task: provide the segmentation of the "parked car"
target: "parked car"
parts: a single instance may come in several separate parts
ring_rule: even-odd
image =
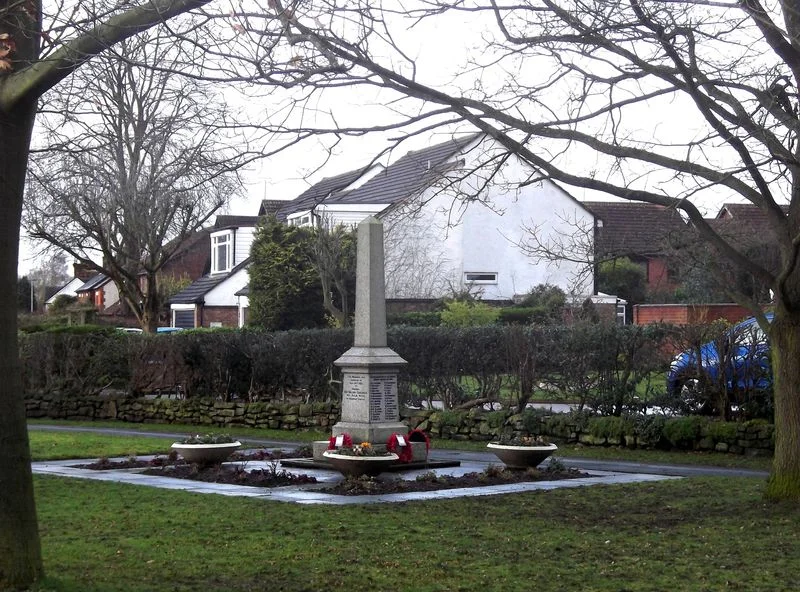
[[[711,412],[709,398],[704,390],[725,388],[728,393],[748,393],[770,389],[772,384],[769,343],[766,335],[752,316],[728,329],[721,338],[699,346],[699,364],[697,349],[683,351],[673,359],[667,377],[667,390],[669,395],[680,398],[691,412]],[[767,313],[767,320],[772,321],[772,313]],[[743,401],[731,401],[735,405]],[[721,375],[721,365],[725,369]]]
[[[168,333],[172,333],[184,330],[179,327],[159,327],[155,330],[157,334]],[[117,327],[117,330],[127,333],[142,334],[143,330],[140,328],[124,327]]]

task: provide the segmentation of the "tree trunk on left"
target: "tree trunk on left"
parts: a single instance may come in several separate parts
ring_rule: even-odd
[[[17,270],[22,202],[32,126],[35,118],[36,100],[21,102],[12,112],[0,112],[0,138],[5,151],[0,159],[0,375],[3,379],[0,383],[0,526],[0,590],[24,590],[43,576],[43,572],[35,506],[24,400],[22,390],[17,340]]]

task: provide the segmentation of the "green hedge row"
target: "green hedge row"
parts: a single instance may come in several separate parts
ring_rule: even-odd
[[[62,333],[39,333],[19,336],[25,393],[51,391],[87,395],[111,389],[137,394],[179,390],[183,396],[211,396],[226,399],[267,399],[296,395],[312,402],[339,396],[340,373],[333,362],[352,345],[352,330],[331,329],[278,332],[243,330],[201,330],[154,336],[100,332],[84,334]],[[408,362],[400,377],[401,393],[405,401],[442,400],[450,408],[476,398],[499,400],[522,407],[543,386],[610,412],[632,402],[638,384],[654,371],[663,372],[670,357],[664,354],[665,327],[586,325],[563,326],[493,326],[462,328],[390,326],[388,344]]]
[[[543,324],[552,320],[553,313],[551,309],[545,306],[527,307],[511,306],[499,308],[498,324],[509,325],[527,325],[539,323]],[[393,313],[387,315],[387,325],[439,327],[442,323],[442,318],[440,310],[430,312],[415,312]]]

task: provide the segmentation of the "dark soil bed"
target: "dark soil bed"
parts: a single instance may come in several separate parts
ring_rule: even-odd
[[[386,473],[375,478],[367,477],[345,479],[331,486],[318,490],[327,493],[342,495],[369,495],[393,493],[420,492],[460,488],[479,487],[527,482],[561,480],[588,477],[589,475],[576,469],[541,470],[537,469],[519,470],[510,470],[491,465],[486,471],[469,473],[459,477],[448,475],[437,476],[434,472],[426,473],[413,480],[402,480],[396,475]]]
[[[214,465],[204,466],[188,462],[180,458],[173,452],[166,456],[157,456],[149,460],[131,458],[120,461],[111,461],[107,459],[100,459],[93,463],[75,466],[81,468],[97,470],[143,469],[142,474],[194,480],[206,482],[261,487],[276,487],[309,483],[316,483],[316,479],[310,476],[293,474],[278,468],[279,459],[309,457],[312,453],[306,446],[289,452],[278,450],[261,450],[244,453],[233,453],[228,460],[232,462],[241,462],[241,465]],[[270,461],[271,465],[266,469],[245,470],[247,461]]]
[[[143,469],[142,474],[194,480],[206,482],[259,487],[275,487],[318,483],[314,477],[291,473],[278,467],[280,459],[305,457],[310,453],[303,448],[288,453],[279,450],[236,453],[229,458],[242,464],[235,464],[203,466],[184,461],[172,453],[168,456],[158,456],[150,460],[132,458],[121,461],[99,460],[94,463],[80,465],[76,467],[95,470]],[[450,475],[438,475],[432,471],[419,476],[414,480],[403,480],[395,473],[385,473],[377,477],[349,478],[319,490],[327,493],[352,496],[432,491],[458,488],[477,487],[538,481],[547,481],[588,477],[586,473],[573,469],[566,469],[561,465],[546,469],[510,470],[493,465],[482,472],[475,472],[457,477]],[[266,469],[246,469],[246,463],[250,460],[272,461]]]
[[[228,465],[202,466],[195,464],[185,464],[146,469],[142,474],[194,480],[212,483],[220,483],[258,487],[277,487],[313,483],[317,482],[316,478],[306,475],[301,475],[290,473],[283,469],[279,469],[277,462],[265,469],[254,469],[248,470],[242,465]]]
[[[169,455],[155,457],[149,460],[140,459],[133,457],[120,461],[112,461],[106,458],[101,458],[94,463],[75,465],[76,468],[95,470],[110,470],[144,468],[187,466],[191,464],[179,457],[173,450]],[[235,452],[227,459],[232,462],[263,461],[276,461],[291,458],[311,458],[311,450],[306,446],[287,452],[278,449],[272,450],[257,450],[245,452]]]

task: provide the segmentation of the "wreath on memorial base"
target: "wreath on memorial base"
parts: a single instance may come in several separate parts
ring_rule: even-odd
[[[430,450],[430,438],[427,433],[420,429],[414,429],[409,432],[408,437],[409,441],[414,442],[420,442],[424,441],[426,446],[426,457]]]
[[[347,433],[345,433],[340,436],[333,436],[329,439],[329,443],[328,450],[335,450],[341,447],[352,447],[353,443],[352,437]],[[337,445],[337,439],[341,437],[341,441]]]
[[[387,450],[397,454],[401,463],[411,463],[413,456],[413,452],[411,443],[407,436],[392,433],[388,439],[386,445]]]

